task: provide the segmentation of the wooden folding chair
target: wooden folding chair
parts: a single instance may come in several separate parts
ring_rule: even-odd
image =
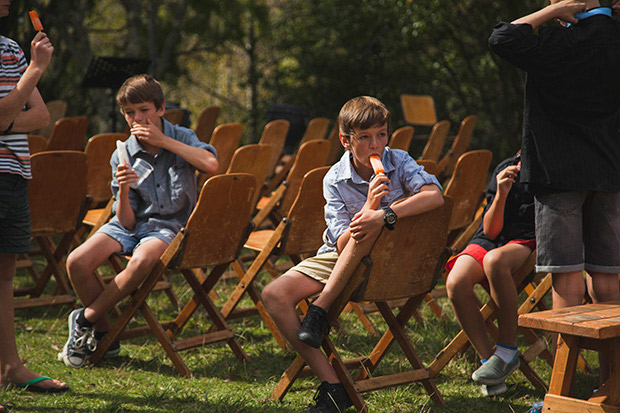
[[[258,143],[268,145],[272,147],[272,156],[268,170],[268,176],[272,176],[274,174],[275,168],[281,156],[287,136],[290,125],[289,121],[280,119],[269,122],[264,128],[260,139]]]
[[[325,139],[330,123],[330,118],[318,117],[310,120],[307,125],[303,135],[300,141],[299,146],[308,141],[316,139]]]
[[[29,150],[31,155],[41,152],[45,151],[47,144],[47,139],[43,135],[33,134],[28,134],[28,140]]]
[[[259,195],[267,177],[267,172],[271,158],[272,149],[269,145],[253,144],[240,147],[236,150],[228,167],[227,174],[238,173],[248,173],[252,175],[256,178],[257,184],[251,205],[255,206],[258,200]]]
[[[421,382],[435,403],[441,406],[445,403],[430,374],[419,358],[413,345],[405,333],[404,328],[427,292],[432,288],[449,253],[446,249],[447,224],[451,207],[451,199],[445,198],[444,206],[422,214],[399,219],[393,231],[383,229],[370,254],[364,258],[351,277],[343,291],[330,307],[328,320],[332,325],[349,301],[369,301],[375,303],[387,324],[388,328],[369,355],[350,360],[343,360],[329,337],[324,337],[322,347],[358,411],[363,412],[369,411],[360,393],[416,382]],[[395,339],[399,344],[412,368],[408,371],[375,377],[373,373]],[[302,357],[298,356],[282,376],[271,395],[271,399],[282,400],[297,378],[311,374]],[[393,313],[387,301],[405,298],[406,302],[397,316]],[[349,369],[359,369],[354,379],[349,373]]]
[[[274,224],[281,220],[284,213],[290,209],[297,195],[297,192],[306,173],[312,170],[326,165],[327,157],[330,150],[330,142],[325,139],[308,141],[301,146],[290,170],[284,180],[275,177],[272,179],[264,192],[271,194],[269,197],[264,197],[259,200],[257,207],[259,211],[254,218],[254,222],[257,227],[269,216]],[[278,181],[281,182],[277,188],[272,186]]]
[[[344,151],[344,149],[339,139],[339,129],[338,122],[335,122],[328,136],[328,140],[330,143],[330,152],[328,156],[327,163],[328,165],[332,165],[338,161],[341,157]]]
[[[251,233],[244,247],[257,253],[248,269],[239,258],[231,265],[240,279],[238,284],[222,308],[222,314],[227,319],[239,318],[258,313],[262,316],[277,342],[284,349],[288,348],[273,321],[263,306],[260,294],[254,282],[260,271],[267,265],[271,265],[270,257],[278,257],[287,256],[296,264],[301,262],[303,255],[314,254],[322,244],[322,235],[326,227],[323,209],[325,203],[322,190],[322,180],[330,167],[316,168],[306,174],[302,181],[293,204],[279,223],[275,229],[257,230]],[[254,308],[235,310],[246,292],[255,304]]]
[[[38,130],[33,132],[33,134],[38,134],[43,136],[46,140],[49,139],[51,133],[57,121],[62,118],[65,117],[67,109],[67,102],[64,100],[53,100],[45,103],[47,109],[50,115],[50,121],[48,125]]]
[[[45,150],[47,151],[62,150],[68,150],[83,151],[85,144],[89,122],[88,116],[78,116],[76,117],[67,117],[60,119],[56,122],[52,131]]]
[[[433,126],[437,121],[434,102],[432,96],[424,95],[415,95],[403,94],[400,96],[404,117],[406,122],[412,125]]]
[[[433,127],[431,131],[426,144],[421,155],[420,159],[431,160],[435,162],[439,162],[440,157],[443,151],[444,145],[448,135],[450,126],[450,122],[446,120],[443,120],[436,123]]]
[[[436,175],[438,171],[438,168],[437,163],[431,160],[426,160],[422,159],[415,162],[419,165],[423,166],[425,171],[428,173],[432,175]]]
[[[29,182],[28,195],[31,213],[31,236],[38,246],[46,261],[46,266],[38,276],[34,286],[13,290],[16,296],[27,295],[29,298],[15,300],[15,308],[30,308],[49,305],[68,304],[72,306],[75,302],[66,272],[65,259],[72,244],[73,238],[79,227],[90,202],[86,192],[86,155],[80,152],[70,151],[53,151],[36,154],[31,157],[31,164],[33,179]],[[42,297],[52,275],[56,282],[55,295]]]
[[[183,109],[167,109],[164,114],[163,117],[165,119],[169,122],[174,125],[180,125],[183,121],[184,113],[185,113]]]
[[[201,110],[198,120],[197,124],[194,130],[197,136],[202,142],[209,143],[211,137],[216,125],[217,119],[220,113],[220,106],[207,106]]]
[[[460,128],[453,142],[451,147],[445,155],[439,160],[440,176],[443,178],[449,177],[452,173],[457,160],[468,149],[478,117],[474,115],[469,115],[461,123]]]
[[[209,297],[209,293],[231,262],[236,259],[243,244],[251,230],[250,217],[252,209],[251,201],[256,183],[255,178],[248,174],[224,174],[210,178],[203,188],[197,204],[186,226],[178,234],[138,289],[132,294],[130,301],[89,359],[90,364],[97,364],[103,357],[113,342],[117,340],[141,335],[149,331],[155,335],[166,353],[181,376],[188,377],[192,374],[180,356],[179,351],[222,341],[227,342],[234,354],[243,361],[247,361],[248,357],[219,311]],[[167,269],[181,272],[193,292],[193,296],[174,320],[162,323],[157,319],[148,305],[146,299]],[[182,330],[199,306],[204,308],[213,322],[214,331],[194,337],[178,339]],[[148,324],[148,328],[138,328],[125,331],[127,325],[139,309]],[[211,267],[209,274],[204,274],[201,269]]]
[[[209,143],[216,148],[218,159],[218,168],[216,172],[211,174],[198,173],[198,188],[201,188],[204,183],[211,177],[217,175],[222,174],[226,172],[236,149],[238,148],[243,129],[242,125],[238,123],[228,123],[217,126],[213,132]],[[262,182],[258,184],[262,187]]]
[[[89,139],[84,151],[87,157],[87,194],[93,198],[93,202],[92,206],[99,208],[104,207],[110,199],[112,195],[110,184],[111,184],[112,176],[110,164],[110,159],[116,147],[116,140],[126,141],[127,136],[121,133],[104,133],[93,136]]]
[[[408,152],[411,141],[413,137],[414,132],[414,128],[410,126],[406,126],[398,129],[393,132],[388,144],[389,147],[393,149],[400,149]]]

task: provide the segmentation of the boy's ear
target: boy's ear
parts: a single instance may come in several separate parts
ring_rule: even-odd
[[[341,143],[345,150],[349,150],[350,148],[350,142],[349,138],[341,134],[339,134],[339,139]]]
[[[161,107],[159,108],[157,108],[157,113],[159,117],[163,116],[165,112],[165,108],[166,106],[165,101],[162,101]]]

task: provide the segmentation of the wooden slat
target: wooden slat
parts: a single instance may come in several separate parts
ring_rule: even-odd
[[[234,333],[230,330],[220,330],[215,332],[185,339],[181,339],[174,342],[175,346],[179,351],[202,346],[206,345],[211,343],[218,342],[234,338]]]
[[[75,304],[75,297],[68,295],[57,295],[53,296],[49,296],[32,298],[20,299],[14,299],[14,308],[17,309],[35,308],[40,307],[54,305],[58,305]]]
[[[563,413],[620,413],[620,408],[591,402],[552,394],[547,394],[544,399],[544,405],[542,411],[546,412]]]
[[[429,372],[425,369],[418,369],[390,375],[372,378],[356,382],[355,386],[358,391],[363,393],[364,392],[372,391],[395,386],[412,383],[430,378]]]

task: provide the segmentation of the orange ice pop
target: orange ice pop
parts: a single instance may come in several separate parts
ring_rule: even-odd
[[[375,174],[384,173],[384,168],[380,159],[378,155],[372,155],[368,158],[372,166],[375,173]]]
[[[41,22],[36,11],[33,10],[29,12],[29,14],[30,18],[35,30],[38,31],[43,31],[43,27]]]

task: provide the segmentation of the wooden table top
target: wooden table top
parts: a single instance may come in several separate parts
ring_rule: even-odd
[[[620,301],[610,301],[610,302],[595,304],[589,304],[559,309],[523,314],[519,316],[519,326],[567,334],[576,336],[600,339],[606,339],[620,336]]]

